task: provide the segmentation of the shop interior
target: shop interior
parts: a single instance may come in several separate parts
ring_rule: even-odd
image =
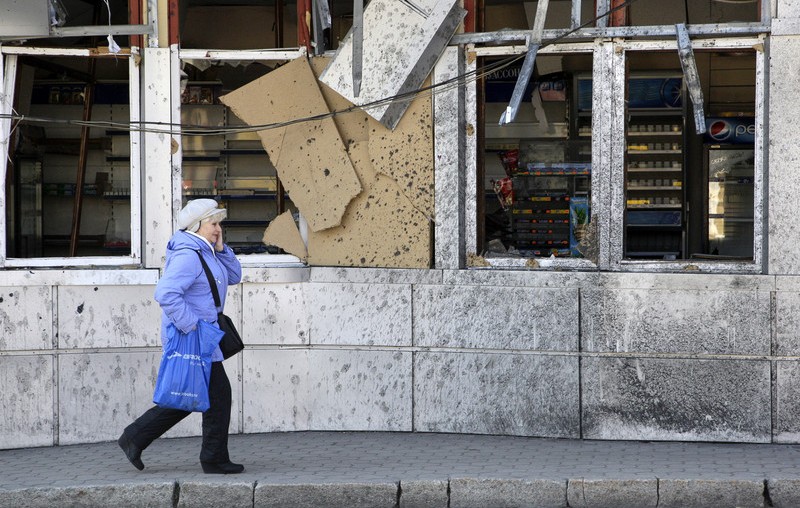
[[[698,135],[677,52],[632,52],[627,52],[625,131],[625,205],[623,242],[625,259],[675,260],[697,258],[747,260],[753,257],[755,62],[754,52],[723,52],[699,51],[695,54],[703,92],[707,133]],[[484,202],[483,243],[485,252],[530,257],[584,257],[582,245],[591,216],[591,138],[598,133],[591,126],[592,98],[591,56],[585,55],[539,55],[535,75],[515,123],[497,124],[513,89],[519,68],[511,66],[494,72],[484,81],[483,127],[482,176]]]

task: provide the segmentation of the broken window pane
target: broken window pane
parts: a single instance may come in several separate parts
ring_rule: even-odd
[[[677,52],[631,52],[628,59],[625,195],[626,199],[624,256],[629,259],[724,259],[751,260],[753,256],[755,90],[756,82],[754,52],[721,52],[695,51],[704,100],[706,134],[697,134]]]
[[[295,47],[298,39],[297,14],[296,3],[288,0],[275,2],[251,2],[251,5],[216,5],[212,3],[181,2],[180,20],[181,32],[180,36],[181,48],[243,49],[257,49]]]
[[[579,243],[587,239],[586,231],[591,219],[591,81],[592,57],[588,55],[538,55],[536,62],[536,71],[514,122],[500,126],[497,121],[506,107],[515,86],[521,59],[493,71],[484,81],[482,160],[478,165],[483,197],[482,250],[485,256],[558,257],[583,257],[585,250]],[[501,61],[487,59],[484,65],[494,65]]]
[[[218,135],[192,135],[185,132],[182,137],[182,182],[184,201],[202,196],[216,199],[228,210],[227,219],[223,222],[225,242],[238,254],[280,253],[280,249],[262,244],[264,232],[270,221],[287,210],[296,211],[284,192],[274,167],[256,131],[236,132],[231,130],[248,126],[227,107],[219,102],[220,97],[266,74],[271,68],[256,62],[242,65],[195,63],[200,66],[184,65],[184,71],[187,75],[181,98],[181,123],[187,128],[194,126],[220,127],[221,131]]]
[[[131,255],[131,190],[130,135],[128,128],[130,117],[127,58],[97,59],[91,67],[88,58],[22,56],[19,60],[14,106],[15,113],[42,120],[21,123],[13,131],[8,157],[9,165],[6,178],[7,253],[9,258]],[[83,144],[81,125],[86,107],[90,112],[90,119],[95,125],[88,129]]]
[[[696,24],[709,24],[743,22],[756,22],[760,20],[761,8],[761,2],[754,0],[694,0],[690,1],[680,0],[638,0],[627,7],[627,25],[634,26],[663,25],[673,25],[677,23]]]
[[[514,0],[485,0],[483,26],[482,31],[488,32],[508,29],[523,30],[528,30],[532,28],[538,2],[522,2]],[[571,27],[572,19],[572,2],[566,1],[549,1],[545,23],[545,29],[561,29]],[[589,0],[582,0],[580,22],[585,23],[594,18],[593,6],[594,2]]]

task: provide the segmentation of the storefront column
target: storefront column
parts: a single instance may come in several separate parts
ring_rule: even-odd
[[[434,115],[435,210],[435,254],[435,269],[458,269],[465,267],[465,214],[464,209],[466,184],[465,157],[465,141],[466,131],[464,118],[465,112],[464,87],[450,85],[436,89],[433,97]],[[464,61],[458,47],[448,47],[443,53],[434,69],[434,84],[443,82],[463,74]]]
[[[180,165],[172,162],[172,136],[167,133],[146,131],[143,136],[142,207],[142,230],[143,234],[142,255],[144,266],[150,268],[161,267],[164,262],[166,245],[173,232],[172,219],[173,201],[181,199],[179,192],[176,197],[173,192],[172,177],[174,172],[177,176],[177,181],[180,182]],[[171,66],[170,49],[160,48],[145,48],[143,51],[142,120],[154,128],[158,124],[158,130],[163,132],[172,121],[171,92]]]
[[[768,77],[768,115],[767,202],[768,215],[767,238],[767,272],[771,274],[800,274],[800,250],[798,242],[800,235],[800,222],[797,217],[797,198],[800,194],[800,131],[796,128],[800,99],[797,94],[800,84],[800,60],[796,57],[800,51],[800,1],[778,2],[778,18],[774,19],[769,44]]]
[[[618,102],[624,100],[624,95],[620,96],[619,90],[624,90],[625,76],[624,53],[617,51],[612,41],[598,43],[593,58],[592,125],[592,132],[597,134],[592,136],[592,221],[597,232],[598,252],[597,264],[600,269],[607,270],[622,258],[623,248],[623,233],[621,229],[624,211],[624,107]],[[611,199],[602,199],[606,195]]]

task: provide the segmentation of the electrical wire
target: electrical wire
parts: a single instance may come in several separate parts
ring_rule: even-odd
[[[485,65],[470,71],[431,85],[359,105],[354,105],[347,108],[276,123],[252,125],[240,127],[223,127],[164,122],[128,122],[88,121],[50,118],[11,114],[0,114],[0,119],[10,119],[18,123],[55,124],[101,128],[126,131],[176,135],[209,136],[255,132],[284,127],[300,123],[319,121],[360,110],[370,110],[379,108],[392,103],[409,102],[419,97],[427,97],[442,93],[486,77],[499,70],[503,69],[524,58],[526,53],[523,52]],[[629,6],[639,0],[627,0],[615,7],[541,45],[540,49],[557,43],[584,28],[595,23],[599,20]]]

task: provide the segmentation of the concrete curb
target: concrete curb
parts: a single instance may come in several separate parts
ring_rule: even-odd
[[[450,480],[450,508],[483,508],[490,507],[535,506],[539,508],[563,508],[566,504],[566,482],[553,480],[516,480],[494,479],[477,479],[462,478]]]
[[[792,478],[788,479],[776,478],[772,478],[767,481],[767,491],[772,507],[779,508],[792,508],[800,506],[800,479]]]
[[[253,506],[255,482],[238,482],[210,481],[206,482],[194,481],[184,481],[179,484],[179,492],[177,508],[211,508]]]
[[[765,481],[751,480],[696,480],[674,479],[661,479],[659,483],[659,508],[684,508],[688,506],[695,508],[734,506],[738,508],[753,507],[763,508],[765,504]]]
[[[449,482],[446,480],[422,480],[418,481],[404,481],[400,483],[400,495],[399,508],[439,508],[448,506],[449,494]]]
[[[397,482],[357,483],[294,483],[280,484],[245,481],[225,477],[201,481],[162,482],[0,490],[0,508],[105,507],[132,507],[197,508],[227,506],[263,508],[307,508],[323,506],[327,508],[473,508],[530,506],[539,508],[554,507],[655,507],[661,508],[752,507],[800,507],[800,479],[738,480],[635,479],[598,479],[542,480],[457,478],[450,480],[420,480]]]
[[[71,487],[39,488],[12,490],[0,490],[0,508],[31,508],[78,507],[101,507],[116,506],[120,507],[139,506],[173,508],[177,495],[177,484],[172,481],[162,483],[140,483]]]
[[[654,507],[659,506],[659,483],[656,478],[644,480],[621,480],[599,479],[595,480],[585,479],[569,479],[567,487],[567,499],[570,507],[574,508],[585,507],[616,507],[637,508]]]
[[[399,484],[391,482],[383,483],[339,483],[317,484],[256,484],[253,500],[253,508],[316,508],[322,506],[329,508],[369,508],[384,507],[391,508],[397,506]]]

